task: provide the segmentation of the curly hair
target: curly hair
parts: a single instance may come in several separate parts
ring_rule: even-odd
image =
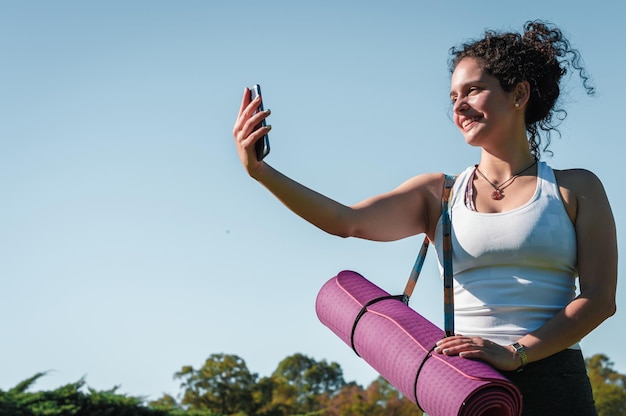
[[[584,69],[580,53],[571,47],[570,42],[565,38],[560,30],[551,24],[538,20],[525,22],[523,34],[513,33],[497,33],[488,29],[483,38],[450,49],[449,69],[451,74],[463,58],[476,58],[484,71],[498,79],[505,92],[511,92],[519,82],[527,81],[530,85],[530,95],[525,115],[525,121],[530,151],[536,159],[540,158],[541,151],[551,153],[548,149],[552,132],[560,134],[557,128],[558,124],[566,118],[568,112],[556,106],[560,93],[560,81],[570,67],[578,72],[587,95],[593,95],[596,91],[590,83],[590,78]],[[545,135],[542,149],[542,131]]]

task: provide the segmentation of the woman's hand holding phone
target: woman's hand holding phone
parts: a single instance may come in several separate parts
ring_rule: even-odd
[[[257,160],[263,160],[264,157],[268,155],[270,151],[269,138],[267,132],[263,137],[255,142],[255,148],[256,152]],[[256,112],[264,112],[263,101],[260,85],[257,84],[256,83],[250,91],[250,97],[253,102],[257,97],[261,97],[261,100],[257,108]],[[264,118],[260,124],[255,127],[255,130],[266,128],[266,122]]]
[[[271,129],[271,125],[266,125],[266,118],[270,115],[270,110],[263,110],[262,100],[258,86],[252,89],[245,88],[241,103],[240,109],[233,130],[233,134],[236,144],[239,156],[245,168],[251,176],[263,166],[262,160],[269,152],[269,144],[268,133]]]

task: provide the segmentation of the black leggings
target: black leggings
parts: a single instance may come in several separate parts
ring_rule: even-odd
[[[545,359],[528,364],[521,372],[501,372],[518,387],[523,396],[523,416],[597,416],[590,383],[586,371],[584,359],[580,350],[567,349]]]

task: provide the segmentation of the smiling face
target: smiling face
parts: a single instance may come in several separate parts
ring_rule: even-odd
[[[487,147],[508,141],[513,136],[519,133],[519,123],[516,117],[515,94],[504,91],[497,78],[486,73],[475,58],[465,58],[457,64],[452,76],[450,96],[453,103],[453,121],[463,135],[467,143],[476,146]]]

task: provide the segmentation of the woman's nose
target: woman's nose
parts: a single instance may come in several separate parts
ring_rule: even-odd
[[[465,111],[469,107],[467,102],[465,98],[457,98],[454,103],[453,110],[456,113],[461,113]]]

